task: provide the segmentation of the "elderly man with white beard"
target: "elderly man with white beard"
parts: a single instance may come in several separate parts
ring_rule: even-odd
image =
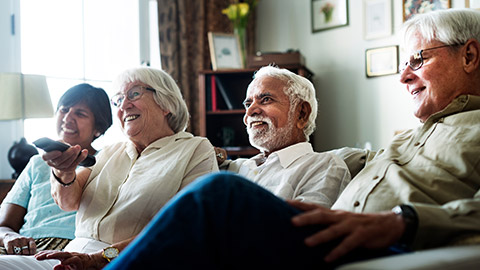
[[[262,186],[281,198],[315,203],[330,208],[350,180],[350,173],[345,163],[338,157],[330,153],[322,153],[314,152],[312,146],[309,142],[309,137],[315,129],[315,121],[317,114],[317,103],[313,84],[305,78],[287,70],[271,66],[264,66],[255,73],[253,81],[249,84],[244,105],[246,110],[244,121],[249,137],[250,144],[262,152],[249,159],[224,160],[219,168],[237,173]],[[219,156],[224,156],[225,152],[220,149],[216,149],[223,152]]]

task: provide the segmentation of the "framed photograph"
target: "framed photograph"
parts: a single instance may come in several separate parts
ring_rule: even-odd
[[[377,48],[369,49],[366,50],[366,75],[368,78],[387,75],[390,75],[398,73],[398,65],[399,61],[398,56],[398,45],[392,45],[394,46],[389,46]]]
[[[403,21],[407,20],[416,14],[425,13],[435,10],[443,9],[447,9],[451,7],[451,0],[403,0]]]
[[[239,69],[244,68],[243,66],[242,55],[238,36],[234,34],[218,33],[209,32],[208,36],[212,66],[212,70],[232,69]]]
[[[480,0],[465,0],[465,7],[468,8],[480,9]]]
[[[334,28],[348,25],[348,0],[311,0],[312,32],[316,32]]]
[[[363,4],[364,16],[364,38],[368,40],[368,39],[372,39],[390,36],[392,33],[392,11],[391,0],[364,0]]]

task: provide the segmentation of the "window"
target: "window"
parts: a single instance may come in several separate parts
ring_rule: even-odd
[[[111,96],[114,91],[111,87],[111,82],[117,74],[126,69],[145,63],[160,68],[156,0],[45,0],[22,0],[20,8],[21,40],[21,69],[23,73],[46,75],[53,106],[56,107],[59,98],[69,88],[77,84],[85,82],[104,89]],[[44,136],[57,139],[54,117],[48,119],[26,119],[24,128],[25,138],[30,142]],[[125,139],[120,130],[115,111],[113,108],[114,125],[104,135],[94,142],[94,146],[100,148],[109,143]]]

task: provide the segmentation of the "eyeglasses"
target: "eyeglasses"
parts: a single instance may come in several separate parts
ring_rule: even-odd
[[[138,85],[133,87],[124,94],[123,93],[119,93],[113,96],[110,100],[113,106],[119,108],[122,104],[125,98],[125,97],[130,101],[134,101],[140,99],[145,92],[145,90],[148,90],[153,92],[157,91],[155,89]]]
[[[407,61],[399,66],[399,70],[401,74],[407,67],[408,66],[414,71],[418,70],[419,69],[423,66],[424,62],[423,54],[422,53],[426,51],[431,50],[447,47],[459,46],[465,44],[455,44],[451,45],[445,45],[429,48],[416,51],[416,52],[409,57],[409,61]]]

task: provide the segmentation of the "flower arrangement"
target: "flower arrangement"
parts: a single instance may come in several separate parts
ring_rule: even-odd
[[[326,22],[330,22],[332,18],[333,11],[335,6],[329,2],[328,2],[321,8],[321,12],[324,13]]]
[[[227,8],[222,10],[223,15],[224,14],[232,21],[234,28],[244,27],[245,28],[247,26],[248,18],[251,9],[255,6],[257,1],[247,1],[249,2],[236,3],[230,4]]]
[[[225,14],[230,20],[233,24],[234,33],[238,35],[242,52],[243,58],[243,63],[245,67],[246,61],[246,31],[248,20],[249,15],[259,0],[248,0],[244,2],[238,2],[231,4],[225,9],[222,10],[222,14]]]

